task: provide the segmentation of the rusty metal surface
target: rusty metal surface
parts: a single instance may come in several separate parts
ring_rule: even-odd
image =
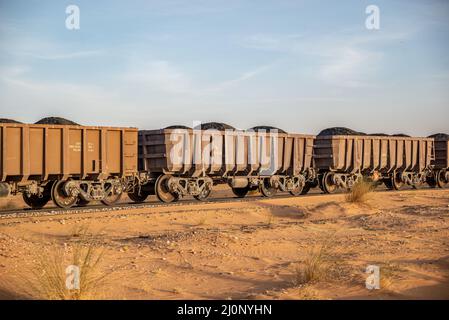
[[[35,180],[46,180],[50,177],[58,179],[65,179],[72,177],[83,179],[88,177],[105,178],[109,176],[127,176],[137,172],[137,128],[101,127],[58,125],[22,124],[2,123],[0,127],[1,154],[0,169],[0,181],[26,181],[31,178]]]
[[[225,143],[231,145],[227,150],[226,172],[230,175],[243,176],[241,175],[266,176],[279,174],[290,175],[297,175],[307,170],[312,164],[312,157],[314,136],[310,135],[293,134],[265,132],[261,131],[255,132],[248,131],[244,132],[235,131],[234,135],[227,136]]]
[[[163,173],[169,173],[196,177],[203,174],[216,175],[223,170],[223,131],[213,130],[196,130],[179,128],[177,129],[143,130],[139,131],[139,169],[156,174]]]
[[[147,130],[139,131],[139,169],[153,173],[168,173],[195,177],[203,174],[214,176],[233,176],[287,174],[299,174],[312,166],[312,157],[314,136],[306,135],[247,131],[227,130],[229,131],[207,130],[177,129],[162,129],[160,130]]]
[[[449,139],[445,138],[439,138],[435,137],[435,159],[432,163],[435,167],[435,169],[448,169],[449,167]]]
[[[372,172],[377,171],[386,173],[395,170],[420,172],[429,167],[434,157],[433,144],[434,140],[431,138],[427,138],[388,136],[337,136],[317,136],[314,148],[314,159],[317,170],[328,170],[353,173],[364,171]]]

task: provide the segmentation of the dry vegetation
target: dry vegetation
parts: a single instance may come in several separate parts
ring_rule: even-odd
[[[23,282],[19,285],[28,296],[33,299],[66,300],[75,300],[94,299],[99,297],[98,294],[104,288],[105,280],[109,275],[104,273],[100,273],[100,266],[103,259],[104,252],[94,241],[92,235],[89,235],[87,226],[82,225],[76,227],[69,235],[70,240],[72,240],[70,244],[64,243],[63,247],[55,243],[42,252],[36,252],[36,256],[32,257],[33,264],[19,277]],[[79,288],[71,289],[67,288],[67,269],[70,265],[79,267]]]
[[[311,283],[315,283],[326,279],[328,275],[328,271],[330,270],[330,263],[331,259],[330,255],[332,246],[332,236],[328,236],[320,245],[312,247],[308,250],[306,255],[304,259],[296,266],[295,271],[295,279],[294,284],[299,286]]]
[[[365,180],[361,180],[356,182],[352,188],[346,195],[346,199],[348,202],[355,203],[365,203],[368,198],[369,193],[370,193],[374,190],[374,186],[372,182]]]

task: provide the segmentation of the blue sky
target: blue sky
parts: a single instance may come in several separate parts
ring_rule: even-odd
[[[0,1],[0,116],[31,123],[45,116],[61,116],[86,125],[109,125],[132,126],[149,129],[175,124],[191,125],[193,121],[221,121],[245,129],[255,125],[273,125],[292,132],[315,133],[329,126],[344,126],[367,132],[405,133],[419,135],[449,131],[449,1],[359,1],[307,1],[303,0],[257,1],[230,0],[102,1]],[[80,9],[80,30],[69,30],[65,27],[66,7],[75,3]],[[369,30],[365,28],[366,8],[371,3],[380,8],[380,30]]]

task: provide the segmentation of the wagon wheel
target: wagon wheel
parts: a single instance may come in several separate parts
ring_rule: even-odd
[[[392,187],[391,179],[389,178],[385,179],[383,181],[387,189],[392,190],[393,190],[393,185]]]
[[[134,202],[140,203],[145,201],[149,195],[150,194],[144,191],[145,190],[140,190],[140,194],[138,189],[137,191],[137,188],[133,191],[135,192],[128,192],[128,197]]]
[[[35,194],[28,195],[29,194],[25,193],[22,194],[24,202],[29,206],[34,209],[40,209],[44,207],[48,202],[51,198],[50,194],[48,193],[44,193],[41,198],[37,195],[33,195]]]
[[[210,196],[212,189],[212,188],[208,186],[205,186],[201,193],[199,195],[195,195],[194,198],[199,201],[203,201],[208,200],[206,199]]]
[[[232,192],[235,193],[233,194],[239,198],[243,198],[247,195],[250,190],[250,188],[249,187],[245,187],[243,188],[232,188]]]
[[[432,171],[432,173],[427,177],[426,181],[428,185],[432,188],[435,188],[437,186],[437,182],[438,172],[436,171]]]
[[[303,188],[302,187],[301,195],[304,195],[308,193],[312,187],[312,185],[311,184],[306,182]]]
[[[123,193],[121,189],[118,191],[113,184],[109,183],[107,183],[105,188],[106,190],[107,196],[102,199],[101,202],[105,205],[109,206],[113,205],[118,202],[121,197]]]
[[[168,203],[175,201],[179,199],[179,195],[176,193],[170,192],[168,184],[168,182],[171,177],[171,175],[164,174],[159,176],[156,181],[155,188],[156,195],[159,200],[163,202]]]
[[[63,180],[59,180],[53,184],[51,191],[51,195],[52,199],[57,206],[61,208],[68,208],[72,207],[76,203],[78,199],[78,195],[67,195],[64,189],[64,185],[68,182]]]
[[[302,194],[303,190],[305,187],[306,186],[299,183],[298,185],[299,186],[294,189],[288,192],[290,193],[290,194],[294,196],[298,196]]]
[[[337,189],[337,185],[335,185],[333,181],[334,173],[332,172],[327,172],[322,176],[320,186],[324,193],[331,194],[329,193],[334,193]]]
[[[384,182],[387,188],[391,190],[398,190],[402,187],[403,183],[400,180],[400,174],[395,172],[394,172],[391,177],[388,178],[384,180]]]
[[[277,192],[277,188],[273,186],[271,186],[270,181],[267,177],[266,179],[263,179],[263,181],[260,185],[260,191],[264,197],[271,197],[275,195]]]
[[[439,188],[445,188],[448,184],[449,183],[445,178],[446,171],[442,170],[441,170],[436,173],[436,182]]]
[[[88,200],[86,200],[80,197],[78,197],[77,206],[82,207],[88,206],[87,205],[91,202]]]

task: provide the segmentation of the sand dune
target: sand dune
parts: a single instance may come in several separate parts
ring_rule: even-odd
[[[31,276],[25,271],[34,268],[39,257],[59,251],[68,253],[75,244],[87,245],[86,240],[73,230],[85,230],[89,243],[102,248],[105,253],[98,266],[100,273],[107,275],[101,289],[91,297],[106,299],[364,299],[449,299],[449,190],[427,190],[372,193],[364,204],[346,203],[344,195],[320,195],[294,198],[260,199],[256,201],[233,203],[210,203],[162,208],[150,208],[54,216],[5,219],[0,219],[0,298],[15,298],[38,297],[35,293],[23,292],[23,279]],[[322,274],[307,282],[303,273],[310,259],[324,246],[324,252],[320,258]],[[369,264],[380,266],[381,282],[380,290],[369,290],[365,288],[366,268]]]

